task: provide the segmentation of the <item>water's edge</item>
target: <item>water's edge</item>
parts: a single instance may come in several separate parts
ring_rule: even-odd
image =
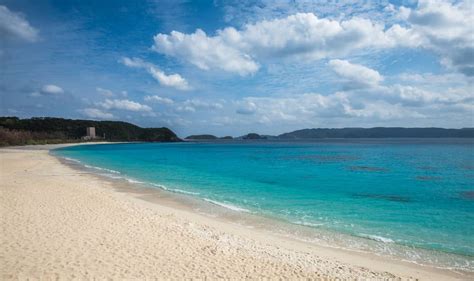
[[[120,187],[127,187],[127,190],[132,189],[137,193],[141,194],[141,199],[155,203],[186,210],[217,219],[239,224],[244,227],[262,230],[283,237],[320,246],[377,255],[392,259],[414,263],[420,265],[461,272],[474,272],[474,258],[432,250],[411,247],[400,245],[389,239],[377,236],[360,234],[360,236],[355,236],[322,229],[317,225],[310,224],[303,221],[288,222],[276,217],[270,217],[263,214],[256,214],[240,206],[236,206],[199,197],[197,193],[179,189],[170,189],[162,184],[146,182],[135,179],[116,171],[105,168],[88,165],[78,160],[62,156],[53,149],[48,152],[62,163],[77,170],[88,172],[105,180],[111,181],[120,192]]]

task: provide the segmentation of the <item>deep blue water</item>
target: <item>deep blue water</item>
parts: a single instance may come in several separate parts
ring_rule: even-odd
[[[411,250],[422,249],[434,250],[434,253],[454,253],[460,259],[448,265],[472,269],[474,252],[474,140],[354,140],[352,141],[282,142],[167,143],[152,143],[75,146],[56,150],[55,154],[80,161],[84,164],[109,169],[109,173],[152,184],[183,193],[242,212],[249,212],[275,218],[296,224],[312,226],[315,230],[320,229],[375,240],[386,245],[399,245]]]

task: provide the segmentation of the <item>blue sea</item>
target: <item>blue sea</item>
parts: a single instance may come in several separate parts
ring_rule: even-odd
[[[279,226],[276,232],[297,236],[301,239],[343,248],[372,252],[414,262],[448,268],[474,271],[474,140],[452,139],[364,139],[358,140],[326,140],[298,142],[264,141],[250,141],[116,144],[72,146],[55,150],[53,154],[78,163],[101,174],[116,178],[121,178],[144,185],[190,196],[210,205],[217,205],[231,211],[265,218]]]

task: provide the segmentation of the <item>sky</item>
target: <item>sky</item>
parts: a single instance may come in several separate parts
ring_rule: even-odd
[[[146,127],[168,127],[181,136],[206,133],[237,136],[252,132],[264,134],[277,134],[305,128],[375,127],[380,126],[429,127],[433,126],[451,128],[474,127],[474,1],[424,0],[379,0],[375,1],[305,0],[282,1],[276,0],[185,1],[175,0],[112,1],[74,0],[0,0],[0,116],[43,117],[43,116],[101,120],[120,120]]]

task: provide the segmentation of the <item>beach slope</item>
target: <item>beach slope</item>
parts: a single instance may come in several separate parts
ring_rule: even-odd
[[[44,279],[70,279],[111,278],[115,279],[148,278],[180,279],[187,278],[221,278],[242,279],[281,278],[285,279],[304,278],[318,279],[335,277],[353,279],[358,278],[383,279],[400,277],[404,279],[446,280],[463,277],[447,272],[358,254],[306,245],[259,233],[255,230],[247,230],[230,223],[216,222],[204,216],[143,201],[116,190],[111,182],[84,171],[77,170],[63,164],[45,149],[0,149],[1,165],[0,228],[0,279],[22,279],[30,277]]]

